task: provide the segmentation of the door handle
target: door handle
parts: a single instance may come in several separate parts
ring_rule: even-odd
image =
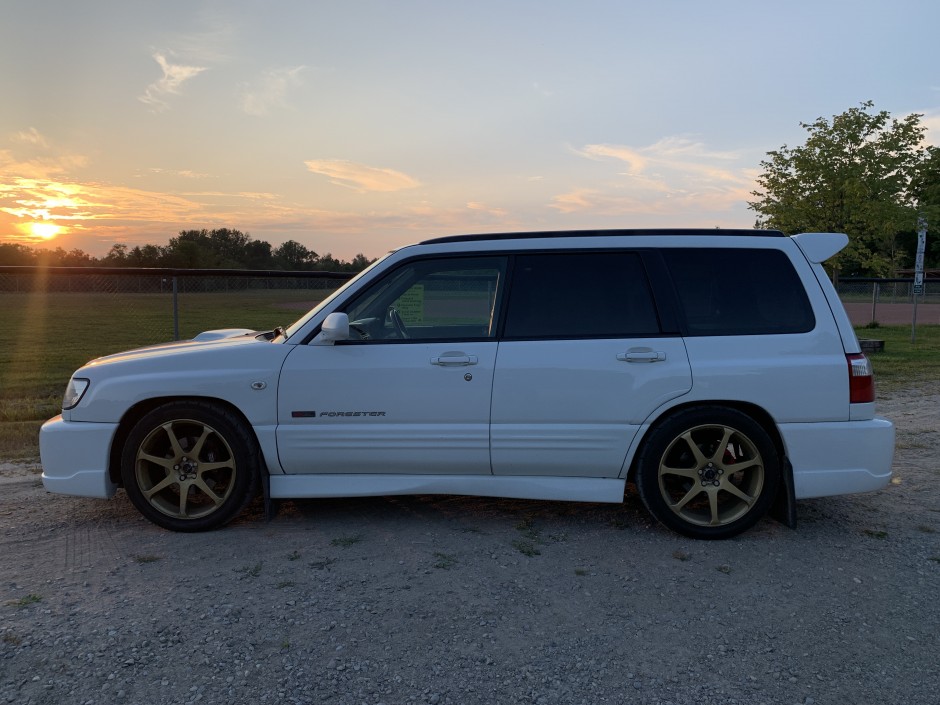
[[[460,352],[448,352],[436,357],[430,357],[430,363],[434,365],[447,367],[452,366],[466,366],[478,364],[478,358],[474,355],[470,355]]]
[[[617,360],[621,361],[639,363],[652,363],[666,360],[666,353],[662,351],[655,351],[647,349],[645,350],[633,350],[617,354]]]

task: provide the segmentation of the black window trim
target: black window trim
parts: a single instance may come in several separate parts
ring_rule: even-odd
[[[474,259],[490,257],[501,257],[506,259],[505,277],[497,304],[498,311],[494,336],[459,338],[432,338],[335,341],[336,345],[382,345],[502,342],[568,340],[615,340],[637,338],[671,338],[683,336],[685,328],[677,293],[659,247],[549,247],[534,248],[490,249],[456,253],[450,252],[419,253],[407,258],[363,284],[363,288],[369,287],[403,267],[424,260],[451,259]],[[513,284],[513,275],[517,256],[548,254],[556,255],[601,254],[638,254],[659,323],[660,333],[638,336],[609,335],[522,337],[506,337],[504,333],[508,301]],[[332,312],[345,312],[361,291],[361,288],[338,302]],[[309,344],[320,331],[320,325],[305,338],[302,344]]]

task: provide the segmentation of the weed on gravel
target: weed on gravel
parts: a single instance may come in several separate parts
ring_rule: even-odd
[[[333,546],[347,548],[361,542],[364,538],[360,535],[353,535],[351,536],[345,536],[332,539],[330,543]]]
[[[16,600],[10,600],[5,603],[9,606],[14,606],[20,608],[28,606],[42,601],[42,596],[32,593]]]

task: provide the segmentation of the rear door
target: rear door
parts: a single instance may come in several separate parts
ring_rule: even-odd
[[[641,257],[634,251],[526,254],[516,255],[504,329],[496,360],[490,431],[493,474],[616,477],[620,474],[628,448],[643,421],[660,405],[691,390],[691,372],[683,341],[677,334],[663,334]]]

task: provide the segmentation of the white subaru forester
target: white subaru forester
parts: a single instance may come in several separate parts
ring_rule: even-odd
[[[53,492],[104,498],[123,488],[145,517],[168,530],[193,531],[217,528],[233,518],[260,490],[272,499],[434,493],[619,503],[630,481],[653,516],[675,531],[697,538],[726,538],[745,530],[768,512],[794,526],[796,499],[877,490],[890,480],[894,435],[892,422],[875,416],[873,373],[821,263],[847,245],[843,234],[807,233],[790,237],[774,231],[675,230],[542,232],[446,237],[404,247],[381,259],[287,329],[262,334],[244,330],[212,331],[190,340],[95,359],[72,375],[60,415],[44,424],[40,437],[44,487]]]

